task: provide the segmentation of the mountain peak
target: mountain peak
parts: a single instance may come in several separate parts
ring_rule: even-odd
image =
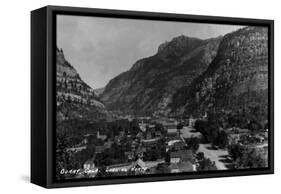
[[[192,114],[196,114],[200,115],[206,111],[215,110],[222,110],[232,114],[239,114],[242,112],[243,114],[254,115],[261,120],[265,120],[267,113],[266,105],[268,101],[266,96],[267,92],[268,82],[268,37],[267,28],[259,27],[246,27],[225,35],[221,42],[216,56],[210,64],[207,70],[193,81],[189,86],[185,86],[178,90],[173,97],[173,101],[170,106],[175,110],[174,113],[181,114],[183,106],[186,115]]]
[[[128,71],[124,72],[111,80],[106,86],[105,90],[100,97],[108,109],[113,110],[120,110],[132,114],[165,114],[166,112],[167,105],[170,101],[173,94],[179,87],[187,85],[196,77],[205,71],[211,61],[215,57],[221,38],[215,38],[211,40],[203,40],[196,38],[189,37],[182,35],[172,39],[171,41],[165,42],[159,46],[158,53],[154,55],[137,61]]]
[[[158,48],[158,50],[157,54],[164,56],[172,57],[173,56],[178,57],[192,49],[196,47],[204,41],[198,38],[189,37],[184,35],[179,35],[181,36],[174,37],[171,41],[167,41],[161,44]]]

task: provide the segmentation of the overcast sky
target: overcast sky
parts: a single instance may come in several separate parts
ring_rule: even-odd
[[[95,17],[58,15],[57,18],[57,46],[63,49],[66,58],[74,67],[78,72],[83,80],[93,88],[98,88],[103,87],[113,78],[122,72],[127,70],[139,59],[153,55],[157,52],[158,46],[165,41],[169,41],[176,36],[183,35],[204,39],[226,34],[241,27],[242,26],[206,24],[179,22],[156,21],[127,19],[122,19]]]

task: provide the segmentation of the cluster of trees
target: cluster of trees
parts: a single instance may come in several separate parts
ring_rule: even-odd
[[[220,125],[216,121],[212,120],[197,120],[195,123],[195,124],[194,128],[202,134],[206,142],[210,143],[214,146],[218,146],[220,148],[225,148],[228,144],[228,136],[226,132],[222,130],[221,129]]]
[[[184,126],[183,123],[179,123],[176,128],[179,130],[184,128],[182,127]]]
[[[159,174],[165,174],[170,173],[169,164],[167,163],[162,163],[158,164],[155,170],[156,172],[154,173]]]
[[[89,159],[93,157],[95,152],[96,146],[104,146],[104,141],[100,139],[98,139],[96,135],[98,131],[107,138],[105,141],[112,140],[114,143],[110,146],[112,147],[106,149],[101,153],[95,154],[95,164],[100,167],[126,162],[127,160],[125,153],[126,152],[132,151],[131,143],[140,131],[139,125],[137,120],[130,121],[126,120],[118,120],[110,122],[103,120],[95,122],[90,122],[86,120],[78,119],[72,119],[68,120],[60,121],[57,127],[57,154],[56,158],[57,162],[57,172],[64,168],[65,169],[72,169],[83,168],[83,164]],[[165,138],[160,138],[155,145],[147,148],[144,156],[144,160],[154,161],[160,158],[165,158],[166,154]],[[70,152],[66,149],[80,144],[86,138],[87,140],[87,147],[81,151],[77,152]],[[154,131],[166,132],[162,124],[156,124]],[[121,138],[118,144],[113,140],[118,136]],[[62,175],[58,174],[57,175],[59,179]],[[120,133],[125,135],[120,137]],[[87,137],[83,136],[87,134]]]
[[[68,170],[73,169],[79,169],[83,168],[83,165],[86,160],[92,157],[93,157],[94,151],[95,148],[92,146],[88,146],[83,150],[79,152],[71,152],[66,149],[72,146],[71,145],[71,144],[65,133],[58,133],[56,137],[56,175],[57,179],[61,179],[66,177],[67,176],[75,176],[71,174],[62,174],[60,173],[62,169]]]
[[[166,156],[166,147],[165,140],[166,139],[162,138],[158,140],[155,146],[147,147],[145,152],[144,155],[144,161],[156,161],[158,159],[167,157]]]
[[[187,145],[187,148],[192,150],[194,153],[199,149],[199,145],[200,141],[197,137],[192,137],[190,138],[186,138],[185,141]]]
[[[258,120],[252,115],[237,114],[233,114],[228,116],[228,125],[231,127],[235,127],[246,128],[252,131],[253,132],[259,132],[260,130],[268,128],[268,126],[267,121],[259,120]]]
[[[258,149],[251,148],[247,146],[239,144],[233,144],[228,147],[228,149],[229,153],[233,160],[234,166],[235,169],[252,168],[258,168],[267,167],[267,158],[265,155],[268,153],[264,150],[260,150],[264,148]]]
[[[56,147],[56,158],[57,178],[60,179],[63,175],[59,173],[61,169],[75,169],[82,168],[84,162],[90,158],[92,158],[95,151],[95,147],[104,144],[104,141],[96,138],[97,130],[107,135],[107,138],[113,138],[119,135],[122,130],[135,136],[137,131],[139,131],[137,121],[130,122],[126,120],[122,120],[111,122],[107,122],[103,120],[95,122],[90,122],[86,120],[78,119],[71,119],[69,120],[61,121],[57,124]],[[97,164],[102,166],[105,165],[109,165],[124,161],[125,159],[124,152],[128,150],[132,146],[127,143],[123,142],[122,147],[114,143],[110,149],[106,149],[103,153],[97,154],[96,159]],[[86,148],[79,152],[71,152],[67,151],[67,148],[70,148],[79,144],[84,140],[86,134],[92,134],[87,137],[88,142]]]
[[[95,158],[95,162],[96,166],[100,166],[99,167],[111,165],[125,162],[126,160],[126,158],[124,152],[125,152],[123,147],[115,143],[113,143],[111,147],[105,150],[101,153],[98,153]]]
[[[205,158],[204,154],[203,152],[199,152],[197,155],[197,157],[196,157],[198,161],[197,171],[208,171],[217,170],[217,168],[214,161],[213,163],[209,158]]]

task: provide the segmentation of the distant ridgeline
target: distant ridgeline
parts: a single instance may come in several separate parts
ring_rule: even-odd
[[[172,113],[176,115],[200,115],[207,111],[218,112],[230,115],[242,115],[247,118],[267,122],[268,112],[268,33],[267,28],[255,27],[247,27],[225,35],[219,47],[217,55],[204,73],[192,81],[190,85],[181,87],[174,95],[172,103],[170,105],[172,109]]]
[[[62,121],[72,119],[80,119],[84,120],[91,119],[89,120],[101,119],[106,118],[107,114],[105,107],[101,102],[91,87],[89,86],[82,80],[77,72],[65,58],[62,49],[57,48],[56,55],[57,60],[56,61],[57,74],[56,79],[56,85],[57,93],[56,91],[57,109],[57,120]]]
[[[135,63],[132,68],[112,79],[106,86],[104,91],[100,96],[108,109],[121,111],[133,114],[146,115],[155,115],[184,116],[188,117],[194,114],[194,116],[203,115],[207,111],[214,111],[219,110],[227,113],[240,114],[252,114],[256,117],[261,119],[266,120],[267,116],[267,108],[268,98],[267,94],[268,86],[268,33],[266,28],[258,27],[247,27],[220,37],[204,40],[182,36],[177,37],[159,46],[158,52],[154,55],[140,60]]]
[[[177,90],[184,86],[188,86],[193,80],[207,69],[209,65],[216,55],[218,47],[222,37],[213,38],[205,40],[187,37],[182,35],[160,45],[156,54],[138,61],[132,66],[132,68],[112,79],[106,86],[104,91],[100,96],[106,107],[112,110],[118,110],[129,114],[146,115],[148,114],[167,115],[170,110],[168,104],[172,103],[172,96]]]
[[[226,115],[242,115],[246,118],[267,122],[268,96],[268,35],[267,28],[257,27],[247,27],[219,37],[204,40],[183,36],[176,37],[160,45],[155,55],[139,60],[127,71],[110,80],[106,87],[95,91],[82,80],[77,72],[65,59],[62,50],[57,49],[57,88],[58,120],[64,120],[72,118],[96,120],[108,117],[108,110],[137,115],[149,115],[188,117],[192,116],[197,117],[204,115],[208,112],[218,113]]]

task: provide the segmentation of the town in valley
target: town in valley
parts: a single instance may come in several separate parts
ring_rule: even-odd
[[[88,70],[80,65],[69,62],[63,49],[58,46],[56,52],[56,174],[58,180],[86,178],[100,178],[109,177],[175,174],[264,168],[268,167],[268,152],[270,127],[268,121],[268,33],[267,28],[260,27],[242,26],[233,28],[220,36],[203,39],[183,35],[177,36],[161,44],[154,55],[138,60],[128,69],[124,68],[110,78],[102,88],[95,89],[85,82],[79,71],[85,71],[83,75],[88,75]],[[98,51],[87,50],[88,44],[82,50],[75,50],[80,61],[88,67],[93,63],[88,59]],[[106,40],[103,45],[112,47],[112,53],[106,53],[105,61],[109,63],[110,54],[115,54],[121,44],[111,44],[110,40],[110,45]],[[75,33],[75,30],[68,30],[58,35],[58,40],[67,33]],[[130,52],[124,52],[120,59],[130,56]],[[58,29],[63,28],[64,22],[59,22]],[[106,71],[112,71],[118,67],[113,66]],[[69,45],[72,40],[63,39]],[[199,29],[205,29],[203,23]],[[109,36],[118,40],[118,36]],[[127,36],[135,36],[132,32]],[[214,29],[220,29],[216,24]],[[137,37],[129,40],[134,41]],[[133,27],[131,31],[137,30]],[[84,36],[78,38],[89,38]]]

